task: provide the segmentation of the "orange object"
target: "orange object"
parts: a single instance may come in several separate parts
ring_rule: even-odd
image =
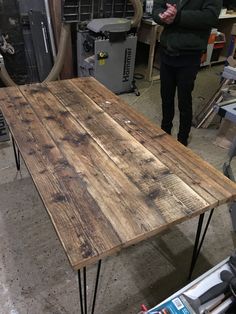
[[[205,62],[206,62],[207,58],[207,53],[203,53],[201,57],[201,64]]]
[[[147,311],[148,311],[147,307],[143,304],[141,306],[141,310],[146,312]]]
[[[216,34],[215,33],[211,33],[208,40],[208,44],[214,44],[214,43],[216,39]]]

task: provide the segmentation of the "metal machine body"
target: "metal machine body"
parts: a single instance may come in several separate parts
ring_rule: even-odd
[[[105,19],[93,19],[87,26],[87,30],[78,30],[77,35],[77,52],[78,76],[94,76],[99,81],[112,91],[118,94],[134,90],[134,84],[133,80],[137,41],[137,37],[134,33],[129,33],[131,26],[130,20],[117,18],[109,18]]]

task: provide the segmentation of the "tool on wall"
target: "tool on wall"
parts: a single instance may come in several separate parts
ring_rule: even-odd
[[[63,20],[61,28],[61,36],[57,55],[53,66],[49,74],[44,80],[45,82],[58,79],[59,74],[61,70],[65,60],[67,41],[71,33],[71,23],[77,23],[78,27],[78,47],[81,43],[81,50],[78,49],[78,72],[80,75],[84,64],[88,63],[90,67],[84,67],[85,73],[82,75],[93,75],[113,91],[119,93],[133,91],[138,95],[140,95],[135,85],[134,78],[134,66],[136,50],[137,38],[135,30],[141,20],[143,12],[141,0],[108,0],[106,3],[102,0],[97,1],[93,0],[62,0],[63,10]],[[6,70],[3,61],[0,65],[0,77],[8,87],[14,84]],[[104,18],[98,22],[97,18]],[[44,73],[40,78],[45,78]],[[90,50],[91,55],[88,55],[89,48]],[[86,34],[82,33],[85,28]]]
[[[138,25],[141,20],[143,12],[140,0],[123,0],[123,5],[115,0],[111,0],[110,6],[105,5],[102,0],[97,1],[93,0],[81,0],[71,1],[63,0],[63,18],[57,55],[55,56],[54,45],[52,48],[54,64],[46,78],[45,71],[40,74],[40,78],[45,82],[50,81],[57,80],[65,61],[67,44],[68,40],[71,35],[71,23],[75,21],[78,25],[78,73],[81,75],[93,75],[105,85],[113,91],[119,93],[133,91],[138,95],[139,94],[133,78],[137,39],[136,34],[134,30]],[[48,49],[45,27],[45,23],[38,19],[38,13],[31,10],[30,21],[33,30],[35,30],[35,20],[39,20],[42,31],[42,39],[45,49],[45,54],[48,55]],[[0,54],[0,78],[6,86],[12,86],[16,85],[9,75],[5,66],[3,56]],[[14,53],[14,48],[7,41],[8,37],[0,34],[0,47],[3,52]],[[0,123],[4,124],[3,140],[9,139],[9,137],[3,117]],[[45,65],[45,59],[41,59],[41,52],[38,56],[38,64],[40,70],[43,63]],[[36,53],[39,42],[35,36],[34,44],[36,46]],[[45,0],[46,14],[49,14],[49,8]],[[93,19],[96,17],[100,18],[105,16],[107,19],[97,20]],[[48,72],[51,65],[49,61],[47,69]],[[87,72],[82,74],[82,68]],[[28,4],[22,1],[23,6]],[[46,20],[50,20],[48,15]],[[83,29],[88,25],[85,31]],[[118,18],[110,18],[114,16]]]
[[[15,54],[15,50],[13,46],[7,41],[9,38],[7,34],[2,34],[1,30],[0,32],[0,48],[1,52],[5,54],[7,53],[12,55]],[[8,86],[12,86],[16,85],[10,77],[5,67],[4,59],[2,54],[0,52],[0,77],[5,85]]]
[[[49,50],[53,50],[52,45],[52,41],[47,39],[50,32],[50,28],[48,27],[48,23],[49,17],[46,15],[50,13],[47,6],[46,9],[46,14],[42,14],[39,10],[44,6],[47,1],[24,1],[19,1],[21,12],[22,21],[23,25],[29,24],[31,28],[34,33],[33,48],[32,43],[29,47],[30,49],[35,48],[36,53],[38,57],[37,62],[38,68],[40,72],[40,81],[48,81],[57,80],[62,68],[65,61],[66,52],[67,44],[68,40],[71,35],[71,25],[63,21],[62,20],[61,27],[60,39],[58,47],[57,56],[54,56],[54,64],[48,61],[50,57]],[[0,62],[0,77],[3,82],[6,86],[16,85],[10,77],[6,69],[4,62]],[[44,51],[46,59],[42,57]],[[45,63],[48,64],[45,72]],[[28,40],[32,42],[32,38]],[[62,4],[58,2],[58,5]]]
[[[15,54],[15,50],[13,46],[7,41],[9,38],[8,34],[1,34],[1,31],[0,34],[0,48],[3,53],[8,53],[12,55]]]

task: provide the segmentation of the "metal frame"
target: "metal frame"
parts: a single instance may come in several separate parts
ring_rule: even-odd
[[[87,280],[86,267],[84,267],[83,270],[83,276],[81,275],[81,271],[79,268],[78,273],[78,280],[79,288],[80,304],[81,314],[88,314],[89,308],[88,309],[87,296]],[[93,299],[91,312],[89,313],[94,314],[95,309],[96,301],[98,286],[100,275],[101,265],[102,261],[100,260],[98,261],[96,279],[94,289]]]
[[[205,225],[204,230],[203,228],[205,213],[201,214],[199,217],[197,229],[193,251],[190,267],[188,278],[188,281],[191,281],[192,275],[200,253],[205,237],[215,209],[211,209],[211,210]],[[87,299],[87,280],[86,267],[84,267],[83,270],[83,277],[81,273],[81,270],[78,270],[78,278],[79,290],[80,304],[81,314],[88,314],[89,312],[88,304]],[[97,294],[100,275],[101,265],[101,261],[100,259],[97,266],[97,270],[93,299],[92,308],[90,314],[94,314]]]
[[[207,231],[213,214],[215,209],[211,209],[211,210],[203,231],[203,227],[205,215],[205,213],[201,214],[199,218],[195,240],[192,256],[189,273],[188,277],[188,281],[191,281],[192,275],[200,253]],[[81,314],[88,314],[87,289],[87,280],[86,267],[83,267],[83,277],[81,274],[81,269],[78,270],[78,276],[79,292],[80,302]],[[94,292],[92,305],[91,314],[94,314],[95,309],[98,286],[100,275],[101,265],[102,261],[100,260],[98,261],[96,279],[94,288]],[[15,142],[14,138],[11,133],[11,135],[15,160],[17,170],[20,171],[21,162],[20,157],[20,152]]]
[[[208,228],[213,214],[214,212],[214,207],[210,212],[209,216],[204,229],[203,233],[202,234],[204,219],[205,217],[205,213],[201,214],[199,217],[198,225],[196,234],[194,246],[191,263],[189,272],[188,279],[190,281],[192,277],[193,272],[203,244]]]
[[[21,162],[20,157],[20,152],[16,144],[13,135],[12,137],[12,133],[11,135],[12,141],[14,153],[15,160],[17,171],[20,171]]]

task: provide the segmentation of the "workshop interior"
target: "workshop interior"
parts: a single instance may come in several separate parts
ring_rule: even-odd
[[[11,103],[24,95],[29,86],[36,86],[29,92],[32,102],[42,102],[42,97],[37,96],[37,85],[41,91],[54,82],[74,81],[78,78],[84,79],[84,85],[93,86],[93,78],[100,87],[93,97],[87,96],[76,100],[69,89],[69,83],[63,87],[68,99],[72,102],[59,111],[62,116],[72,112],[75,104],[82,107],[91,102],[94,107],[94,115],[109,117],[113,115],[117,131],[111,122],[108,133],[117,134],[117,141],[124,145],[120,156],[127,154],[126,139],[135,134],[135,139],[130,148],[138,151],[139,142],[146,147],[139,164],[140,169],[156,160],[150,158],[157,137],[163,137],[164,131],[156,136],[152,134],[149,140],[144,136],[152,123],[160,127],[161,121],[160,62],[160,38],[164,27],[153,20],[154,0],[0,0],[0,7],[0,314],[65,314],[88,314],[86,295],[93,289],[86,281],[86,272],[83,273],[84,291],[79,278],[80,303],[75,301],[79,294],[76,284],[69,286],[74,279],[72,270],[61,252],[54,247],[61,245],[53,233],[48,214],[38,220],[31,208],[41,208],[43,203],[29,178],[29,173],[41,167],[41,163],[35,163],[31,169],[26,163],[20,171],[21,153],[20,145],[24,135],[23,128],[16,132],[15,142],[12,129],[8,124]],[[99,266],[91,314],[236,314],[236,199],[222,185],[218,195],[228,195],[228,203],[217,201],[216,195],[202,195],[205,207],[210,211],[207,223],[185,210],[189,220],[179,219],[178,224],[162,230],[160,234],[149,242],[145,237],[139,236],[143,241],[140,245],[134,240],[123,246],[124,253],[119,253],[115,246],[112,251],[116,256],[108,260],[103,280],[105,284],[101,289],[103,300],[96,297],[98,286]],[[200,68],[193,94],[193,123],[187,157],[197,175],[185,182],[186,190],[191,186],[215,190],[207,167],[202,175],[206,180],[203,185],[198,179],[199,171],[190,150],[209,163],[233,185],[236,180],[236,0],[224,0],[218,25],[211,30],[206,51],[202,55]],[[99,182],[101,170],[93,164],[100,165],[99,157],[100,151],[108,151],[103,141],[108,140],[100,130],[100,138],[94,138],[88,149],[90,153],[96,151],[97,155],[92,158],[82,156]],[[130,116],[135,118],[138,112],[148,120],[145,125],[138,125],[117,110],[120,98],[124,102],[123,108],[132,108]],[[182,179],[188,176],[189,169],[171,157],[170,162]],[[69,141],[79,146],[88,140],[89,127],[78,133],[79,140],[73,139]],[[88,195],[89,178],[81,172],[77,171],[84,195]],[[145,187],[149,197],[144,200],[148,206],[165,191],[150,191]],[[166,176],[161,186],[170,184],[172,172],[164,166],[159,171]],[[60,164],[51,172],[55,177],[68,162],[63,154]],[[140,180],[150,179],[154,185],[159,176],[142,173]],[[32,235],[23,234],[30,223],[39,227]],[[111,159],[119,165],[121,159],[114,157],[116,149],[103,162],[103,167]],[[33,148],[34,139],[29,138],[27,144],[32,145],[27,154],[32,156],[39,147]],[[13,242],[22,237],[26,254]],[[194,228],[198,238],[202,225],[205,229],[201,239],[194,243]],[[55,97],[61,101],[60,85],[55,85],[55,95],[49,97]],[[179,158],[181,149],[172,144],[172,154]],[[109,91],[106,101],[101,101],[103,85]],[[85,261],[91,249],[84,241],[83,245]],[[65,202],[67,196],[58,195],[55,187],[57,203]],[[156,149],[163,157],[166,153],[164,144]],[[55,117],[45,114],[41,120],[53,121]],[[63,174],[67,180],[74,179],[69,170]],[[21,122],[30,124],[32,112]],[[44,151],[53,150],[53,145],[45,143]],[[44,233],[47,235],[49,245],[40,240]],[[174,119],[174,134],[178,133],[178,121]],[[63,135],[58,147],[68,139],[70,135]],[[220,206],[219,212],[209,205],[214,199],[215,207]],[[137,185],[135,173],[128,179]],[[177,179],[173,185],[180,189],[182,183]],[[108,183],[113,168],[111,167],[105,179]],[[171,187],[166,194],[166,199],[172,198]],[[189,276],[185,272],[192,257]],[[72,120],[79,117],[79,110],[71,116]],[[28,250],[27,244],[31,237],[34,242]],[[20,222],[26,219],[26,227],[20,227]],[[30,106],[22,101],[18,108]],[[119,185],[114,183],[114,188],[119,195]],[[105,124],[97,126],[98,130],[107,128]],[[123,126],[129,128],[125,138]],[[104,215],[97,215],[96,219],[102,221]],[[106,200],[100,195],[98,203]],[[12,127],[17,119],[13,114]],[[86,121],[92,119],[88,111]],[[128,163],[119,167],[126,170]],[[4,103],[5,110],[1,110],[1,102]],[[138,204],[134,194],[134,207]],[[36,269],[43,270],[40,277]],[[58,156],[56,151],[49,159]],[[19,86],[19,94],[13,94]],[[93,186],[89,192],[99,189]],[[52,101],[51,113],[53,115],[54,110]],[[122,183],[123,178],[119,171],[119,177]],[[26,148],[22,146],[22,157]],[[24,207],[29,209],[26,216]],[[109,143],[113,148],[117,143]],[[118,267],[121,276],[114,268]],[[71,146],[65,146],[68,152]],[[130,193],[136,192],[136,186]],[[38,255],[37,246],[41,248]],[[124,195],[120,195],[121,203]]]

